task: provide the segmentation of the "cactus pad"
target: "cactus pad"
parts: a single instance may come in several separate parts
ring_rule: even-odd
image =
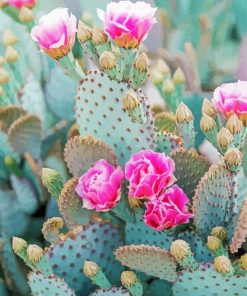
[[[68,141],[65,147],[64,152],[65,160],[71,174],[76,177],[80,177],[84,173],[99,159],[104,159],[113,165],[117,165],[117,160],[115,155],[112,149],[105,144],[104,142],[97,139],[91,136],[87,136],[83,137],[79,136],[75,136]]]
[[[131,296],[131,295],[128,290],[121,287],[113,287],[109,290],[97,289],[96,291],[89,295],[92,296],[122,296],[120,295],[127,296]]]
[[[103,270],[108,278],[110,278],[112,283],[118,283],[122,268],[114,258],[113,253],[121,244],[121,238],[116,228],[108,224],[94,223],[96,224],[89,225],[85,230],[78,233],[74,239],[68,238],[55,245],[50,246],[47,252],[48,260],[52,267],[55,274],[64,278],[67,283],[79,294],[83,292],[84,295],[88,295],[92,288],[91,282],[83,273],[83,269],[84,261],[90,260],[96,262]]]
[[[122,100],[125,92],[130,90],[130,86],[126,83],[121,83],[110,79],[107,75],[102,72],[96,70],[94,71],[90,71],[86,77],[81,83],[75,104],[76,114],[76,119],[79,126],[81,135],[92,135],[104,141],[115,151],[121,165],[124,165],[129,159],[132,154],[143,149],[154,149],[154,131],[153,122],[149,106],[145,97],[141,91],[138,91],[137,95],[141,100],[140,105],[146,114],[147,120],[145,124],[142,124],[138,122],[133,122],[130,116],[122,109]]]
[[[40,119],[36,116],[32,115],[23,115],[16,120],[10,127],[8,133],[9,137],[9,141],[11,145],[15,151],[21,154],[25,152],[29,152],[34,158],[38,158],[40,154],[41,150],[41,131],[42,131]]]
[[[90,219],[92,212],[84,208],[81,207],[83,207],[83,203],[81,198],[79,197],[75,191],[75,187],[78,181],[78,179],[76,178],[72,178],[64,184],[64,186],[61,192],[59,197],[58,204],[60,212],[63,216],[64,219],[69,226],[83,225],[87,224],[90,220]]]
[[[232,276],[228,279],[223,277],[220,273],[216,272],[211,264],[201,264],[198,270],[194,271],[195,272],[182,271],[179,276],[178,281],[174,284],[173,289],[173,296],[207,296],[212,295],[219,296],[224,295],[228,296],[239,295],[239,296],[246,295],[247,286],[246,281],[246,277],[242,277]]]
[[[30,287],[32,291],[32,295],[37,296],[58,296],[56,295],[63,296],[74,296],[76,295],[74,291],[65,283],[63,279],[55,276],[56,275],[46,276],[39,272],[30,272],[28,275],[28,282]]]
[[[170,157],[174,160],[176,167],[174,175],[177,179],[177,184],[182,187],[184,191],[191,200],[194,195],[195,189],[200,180],[208,170],[210,166],[208,160],[204,157],[199,155],[196,151],[192,149],[188,150],[181,148],[171,153]]]
[[[163,131],[170,132],[174,132],[174,131],[176,127],[176,119],[174,114],[169,112],[159,112],[161,113],[157,113],[154,117],[154,124],[158,131],[163,132]]]
[[[164,152],[165,154],[169,154],[174,150],[181,148],[183,145],[183,140],[179,137],[174,134],[167,132],[160,132],[158,133],[157,134],[157,149],[156,147],[157,152]]]
[[[116,257],[123,265],[135,270],[143,272],[149,275],[157,277],[161,279],[164,279],[170,282],[176,281],[177,277],[176,267],[176,263],[172,256],[164,249],[158,247],[145,245],[130,245],[121,247],[116,250]]]
[[[0,110],[0,122],[3,122],[4,126],[5,129],[7,130],[15,120],[19,119],[18,118],[26,113],[27,112],[20,107],[16,106],[12,105],[14,106],[9,106],[1,107]]]

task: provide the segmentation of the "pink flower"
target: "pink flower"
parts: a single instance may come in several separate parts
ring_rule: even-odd
[[[117,3],[112,2],[107,5],[106,13],[100,9],[97,10],[99,18],[103,21],[105,30],[108,32],[111,37],[119,47],[127,48],[135,48],[139,46],[140,42],[146,38],[153,25],[157,21],[154,17],[155,11],[156,13],[156,8],[152,8],[150,4],[140,1],[133,3],[129,1],[121,1]]]
[[[33,40],[39,43],[40,48],[53,58],[58,59],[68,54],[72,50],[75,40],[75,36],[77,29],[77,23],[76,18],[73,14],[69,14],[68,9],[66,8],[57,8],[52,11],[48,14],[40,18],[38,26],[33,27],[31,34]]]
[[[89,169],[86,173],[81,176],[75,189],[78,195],[82,198],[83,202],[83,207],[89,209],[94,209],[97,211],[108,211],[112,208],[116,206],[121,196],[121,183],[124,177],[124,173],[121,167],[119,166],[116,168],[103,159],[96,161],[93,167]]]
[[[169,229],[178,225],[188,223],[189,219],[193,217],[193,214],[189,213],[186,206],[189,200],[183,190],[177,185],[174,185],[156,199],[154,199],[146,203],[146,210],[144,216],[144,220],[147,225],[154,229],[158,231],[163,231],[161,230]]]
[[[234,113],[238,116],[243,119],[247,117],[247,81],[239,81],[235,83],[226,83],[215,89],[212,101],[218,110],[219,112],[223,113],[226,118],[227,118],[233,113]]]
[[[19,9],[24,6],[31,8],[35,5],[36,1],[37,0],[6,0],[4,1],[10,5],[17,7]]]
[[[129,180],[129,198],[149,199],[157,195],[159,195],[164,188],[174,183],[175,179],[173,173],[175,169],[175,165],[172,159],[166,156],[162,153],[157,153],[150,150],[144,150],[132,155],[130,160],[126,163],[125,170],[125,175],[127,180]]]

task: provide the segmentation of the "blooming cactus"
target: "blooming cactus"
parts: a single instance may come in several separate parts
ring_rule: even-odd
[[[33,7],[35,5],[36,1],[37,0],[6,0],[6,2],[10,5],[12,5],[18,8],[19,9],[24,6],[29,7]]]

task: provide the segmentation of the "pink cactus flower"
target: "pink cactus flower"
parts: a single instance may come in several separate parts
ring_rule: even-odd
[[[129,198],[150,199],[155,196],[159,195],[166,187],[174,183],[175,179],[176,180],[173,174],[175,167],[174,161],[170,158],[166,157],[164,153],[157,153],[150,150],[144,150],[132,155],[130,160],[126,163],[125,170],[125,175],[127,180],[129,180]]]
[[[185,224],[189,222],[189,219],[194,216],[188,210],[186,206],[189,200],[183,190],[177,185],[174,185],[167,190],[157,198],[150,201],[146,203],[146,210],[144,216],[144,220],[147,225],[152,228],[158,231],[161,231],[175,227],[181,224]]]
[[[239,81],[235,83],[226,83],[215,89],[212,101],[218,110],[220,112],[227,118],[232,114],[234,113],[242,119],[246,120],[247,118],[247,81]]]
[[[140,42],[144,40],[147,36],[156,20],[154,17],[154,15],[157,9],[150,6],[150,4],[142,1],[139,1],[135,3],[128,1],[121,1],[116,3],[112,2],[107,5],[106,12],[100,9],[97,10],[99,18],[103,21],[104,27],[107,32],[119,47],[128,49],[131,48],[135,48],[139,46]]]
[[[75,189],[78,195],[82,198],[83,202],[83,207],[87,209],[94,209],[97,211],[108,211],[115,207],[120,199],[121,195],[121,183],[124,177],[124,173],[121,167],[119,166],[116,168],[105,160],[101,159],[95,163],[93,167],[89,169],[86,173],[81,176]]]
[[[31,33],[32,39],[38,43],[41,49],[53,58],[58,59],[68,54],[72,49],[74,45],[77,28],[77,23],[76,18],[73,14],[69,14],[68,9],[66,8],[58,8],[53,10],[48,14],[40,18],[38,26],[33,27]]]
[[[31,8],[36,4],[36,0],[5,0],[6,3],[13,6],[17,7],[19,9],[23,7],[24,6]]]

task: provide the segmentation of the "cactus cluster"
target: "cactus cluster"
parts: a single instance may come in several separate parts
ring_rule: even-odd
[[[13,26],[13,31],[5,30],[0,51],[3,55],[0,59],[0,197],[0,294],[5,296],[14,295],[41,295],[45,296],[68,295],[99,295],[162,296],[246,295],[247,286],[247,228],[247,196],[246,133],[247,129],[246,114],[223,114],[209,96],[203,100],[194,90],[188,95],[188,73],[184,73],[180,67],[170,67],[169,62],[159,58],[151,64],[147,51],[140,46],[137,39],[113,38],[108,27],[93,27],[80,20],[77,27],[77,40],[61,46],[43,49],[49,57],[33,48],[29,58],[25,59],[20,50],[25,41],[23,29],[18,22],[22,19],[23,9],[32,14],[32,9],[25,7],[16,14],[16,8],[3,4],[3,11],[17,21]],[[163,101],[161,105],[150,105],[143,88],[149,75]],[[166,164],[171,173],[164,177],[161,161],[169,161],[171,168]],[[83,53],[83,66],[76,57],[74,43]],[[202,149],[203,144],[218,158],[213,164],[208,152]],[[193,61],[193,48],[187,43],[187,53]],[[208,33],[207,18],[201,17],[202,26]],[[158,158],[157,163],[153,164],[148,152]],[[145,185],[137,183],[148,174]],[[25,29],[30,30],[33,24],[31,18]],[[196,100],[202,100],[199,112],[197,104]],[[33,63],[36,58],[39,62],[36,68]],[[148,168],[151,162],[153,172]],[[158,206],[158,213],[153,209]]]

